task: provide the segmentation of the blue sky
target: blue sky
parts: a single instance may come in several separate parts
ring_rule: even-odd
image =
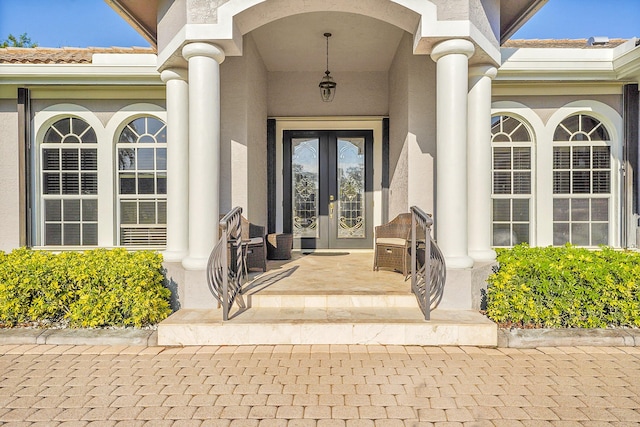
[[[148,42],[138,34],[102,0],[0,0],[0,40],[4,40],[9,34],[18,35],[26,32],[33,41],[44,47],[61,47],[68,46],[79,47],[94,46],[98,47],[119,46],[149,46]],[[611,38],[628,38],[640,36],[640,0],[551,0],[511,38],[588,38],[592,36],[607,36]]]

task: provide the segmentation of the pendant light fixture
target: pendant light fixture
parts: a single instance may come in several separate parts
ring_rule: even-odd
[[[333,35],[330,33],[324,33],[324,37],[326,38],[326,68],[325,75],[322,79],[319,85],[322,101],[327,102],[331,102],[335,95],[337,83],[335,82],[333,78],[330,74],[329,67],[329,55],[328,51],[329,47],[329,38]]]

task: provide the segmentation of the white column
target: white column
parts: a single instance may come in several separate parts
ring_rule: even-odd
[[[188,233],[189,227],[188,214],[189,158],[189,96],[186,69],[173,68],[162,71],[161,78],[166,84],[167,136],[167,240],[166,250],[162,253],[165,260],[171,262],[180,262],[188,253]]]
[[[468,221],[468,254],[477,262],[486,262],[495,260],[497,254],[491,248],[491,165],[492,161],[491,142],[491,82],[498,72],[495,67],[488,65],[472,66],[469,70],[468,119]]]
[[[188,60],[189,98],[189,183],[188,189],[189,247],[188,256],[182,260],[183,267],[188,270],[205,270],[210,253],[218,239],[217,225],[219,220],[220,142],[220,73],[219,66],[225,58],[224,53],[219,47],[207,43],[198,42],[187,44],[182,50],[183,57]]]
[[[468,268],[473,266],[473,260],[468,254],[467,233],[467,117],[468,75],[468,58],[474,54],[474,46],[470,41],[461,39],[452,39],[438,43],[432,50],[431,57],[437,64],[437,100],[436,187],[436,215],[434,219],[438,244],[443,252],[448,268]]]

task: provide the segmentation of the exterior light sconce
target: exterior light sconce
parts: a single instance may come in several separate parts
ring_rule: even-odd
[[[325,77],[324,75],[319,84],[322,101],[327,102],[331,102],[335,95],[337,84],[334,80],[330,74],[329,67],[329,55],[328,51],[329,47],[329,38],[333,35],[330,33],[324,33],[324,37],[326,38],[326,66]]]

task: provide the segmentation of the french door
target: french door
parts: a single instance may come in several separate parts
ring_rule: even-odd
[[[373,199],[372,195],[373,179],[373,131],[299,131],[284,131],[283,137],[284,169],[284,231],[294,234],[294,248],[305,249],[337,249],[372,248]]]

